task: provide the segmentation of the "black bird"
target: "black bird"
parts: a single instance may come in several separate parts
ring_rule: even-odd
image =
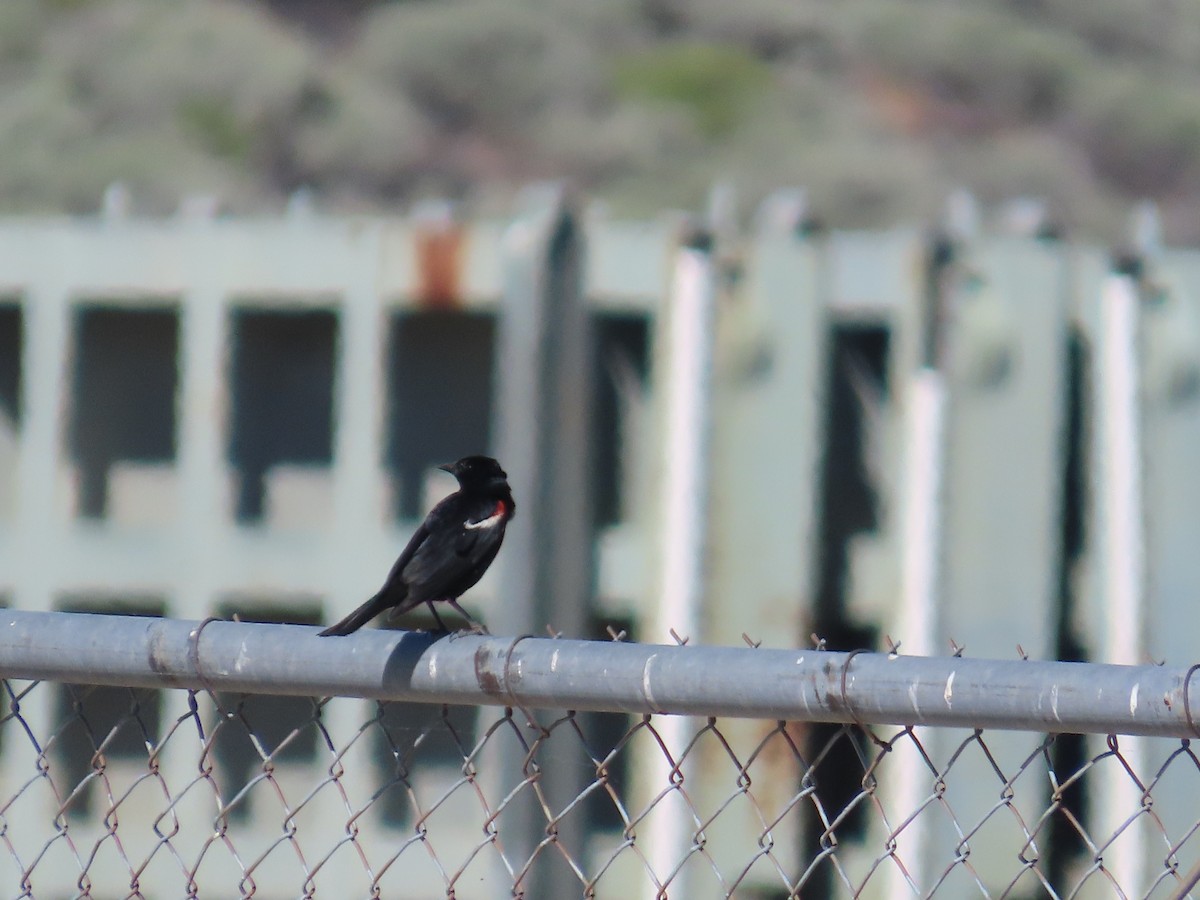
[[[383,611],[393,607],[393,617],[427,603],[440,625],[441,621],[432,603],[444,600],[470,621],[456,600],[478,582],[499,552],[507,523],[514,515],[515,505],[506,474],[495,459],[485,456],[469,456],[439,467],[455,476],[459,484],[459,490],[440,501],[430,512],[401,553],[379,592],[342,620],[319,633],[323,636],[351,634]]]

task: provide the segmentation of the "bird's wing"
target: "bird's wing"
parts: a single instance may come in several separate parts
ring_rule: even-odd
[[[510,514],[504,501],[498,501],[493,504],[489,501],[491,508],[486,512],[476,511],[475,517],[470,517],[464,522],[455,542],[455,553],[462,558],[471,555],[477,546],[485,553],[487,547],[494,543],[498,543],[503,534],[503,526]]]
[[[496,554],[503,537],[503,521],[487,527],[473,528],[469,524],[487,519],[487,515],[460,502],[437,510],[426,520],[430,535],[416,550],[399,576],[406,586],[407,599],[405,606],[416,605],[428,599],[440,599],[446,596],[458,596],[460,591],[474,584]]]
[[[455,552],[457,556],[462,557],[468,556],[479,540],[481,533],[477,530],[471,530],[464,528],[459,534],[455,541]]]
[[[383,591],[387,589],[401,575],[429,534],[428,521],[421,524],[414,533],[392,567],[386,580]]]

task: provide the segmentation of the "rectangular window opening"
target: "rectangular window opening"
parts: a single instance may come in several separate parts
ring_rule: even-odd
[[[56,762],[54,771],[61,796],[67,796],[97,768],[106,761],[124,760],[146,762],[162,736],[162,691],[153,689],[102,686],[64,683],[55,685],[55,721],[62,724],[54,743]],[[68,596],[56,604],[59,611],[161,617],[167,604],[161,597],[122,597]],[[73,817],[86,817],[94,814],[98,798],[96,782],[92,781],[76,795],[66,812]],[[98,754],[103,745],[103,760]]]
[[[312,763],[317,759],[318,743],[319,698],[236,694],[222,692],[217,695],[218,719],[214,726],[213,752],[219,768],[219,784],[222,801],[227,803],[262,771],[266,761],[257,747],[262,747],[272,763]],[[318,624],[321,619],[321,601],[319,597],[304,595],[272,598],[236,596],[227,597],[217,608],[218,617],[246,622],[290,624]],[[254,790],[228,812],[231,818],[243,821],[253,812]]]
[[[493,315],[453,310],[401,312],[392,318],[389,333],[387,436],[386,463],[396,488],[394,514],[400,521],[423,518],[424,482],[430,468],[472,454],[489,452],[491,441],[495,324]]]
[[[74,319],[75,347],[71,410],[68,440],[70,453],[79,473],[78,513],[85,518],[105,518],[108,513],[110,468],[117,462],[173,462],[176,454],[176,405],[179,316],[176,308],[129,309],[86,303],[76,309]]]
[[[233,313],[231,324],[231,415],[228,456],[238,475],[236,518],[240,523],[262,523],[268,505],[267,476],[273,467],[289,464],[328,467],[333,461],[333,405],[338,325],[337,313],[330,309],[262,309],[246,304]]]

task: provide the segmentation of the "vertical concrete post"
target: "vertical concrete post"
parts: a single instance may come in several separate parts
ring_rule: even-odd
[[[649,640],[670,642],[672,633],[698,642],[703,639],[710,476],[711,421],[713,401],[713,367],[718,266],[713,259],[713,237],[710,231],[699,227],[686,237],[676,254],[659,358],[663,368],[663,430],[658,464],[660,492],[659,530],[662,537],[657,580],[660,602],[652,614],[647,631]],[[681,757],[695,736],[695,722],[682,717],[665,717],[655,724],[671,760],[649,743],[641,765],[648,797],[665,791],[667,799],[645,828],[646,852],[657,883],[669,882],[671,895],[688,896],[686,868],[681,868],[693,844],[696,822],[682,795],[668,793],[672,784],[680,783],[690,792],[697,765],[681,765]],[[650,882],[645,896],[658,896],[658,886]]]
[[[177,479],[179,494],[179,515],[175,524],[178,553],[172,594],[168,599],[167,615],[201,619],[211,614],[218,599],[225,537],[232,516],[226,458],[229,423],[229,320],[226,287],[219,275],[220,240],[207,219],[179,223],[178,228],[189,236],[183,295],[180,302],[177,413],[178,432]],[[161,752],[161,765],[172,783],[186,783],[196,775],[197,761],[189,744],[169,740]],[[164,722],[189,714],[188,693],[165,690],[162,695]],[[193,792],[180,801],[179,815],[201,818],[212,815],[211,799]],[[196,699],[204,728],[212,727],[212,703],[202,694]]]
[[[335,554],[328,567],[329,586],[324,601],[331,622],[360,604],[368,593],[362,590],[361,573],[372,572],[379,577],[370,549],[383,521],[382,459],[384,410],[386,399],[384,368],[387,323],[380,293],[382,224],[363,225],[347,237],[345,285],[340,299],[335,364],[333,461]],[[357,740],[338,761],[342,786],[354,803],[365,803],[375,789],[376,770],[369,741]],[[337,741],[348,742],[374,710],[373,702],[333,704],[322,717]],[[362,884],[363,870],[355,854],[343,853],[333,858],[330,882],[346,886]],[[333,821],[345,820],[345,811],[335,792],[329,791],[320,800],[322,812]]]
[[[61,550],[62,536],[69,524],[61,520],[58,492],[64,445],[63,429],[66,418],[71,350],[69,283],[60,279],[56,266],[48,265],[26,293],[23,313],[24,345],[21,380],[23,420],[19,434],[16,497],[17,506],[16,553],[17,570],[10,574],[14,589],[13,604],[18,610],[43,611],[53,609],[59,569],[55,554]],[[7,785],[23,784],[34,770],[31,744],[22,740],[5,740],[0,757],[0,778]],[[37,736],[50,734],[56,691],[36,690],[20,702],[21,717]],[[58,811],[49,790],[39,793],[42,815],[51,819]],[[20,884],[20,875],[6,883]],[[3,871],[10,876],[9,859]],[[5,709],[12,704],[5,698]]]
[[[916,370],[908,375],[903,467],[904,471],[901,521],[900,610],[897,619],[904,654],[922,656],[935,655],[942,628],[940,610],[945,451],[949,405],[944,365],[947,308],[953,287],[955,245],[949,237],[937,237],[930,247],[927,263],[919,362]],[[900,864],[889,867],[888,896],[901,897],[928,891],[926,868],[930,841],[929,816],[918,816],[895,835],[895,858]],[[889,793],[890,827],[898,829],[931,792],[932,779],[921,753],[906,741],[896,747],[895,775]]]
[[[23,358],[22,384],[24,419],[19,435],[17,494],[17,521],[22,523],[17,536],[23,546],[18,556],[21,570],[15,574],[15,607],[30,610],[50,610],[57,566],[54,555],[64,523],[60,522],[59,476],[64,453],[63,429],[68,405],[68,380],[71,355],[70,306],[67,287],[51,275],[36,282],[27,293],[23,318],[25,352]]]
[[[555,186],[539,186],[527,192],[523,207],[505,235],[505,287],[497,333],[496,453],[510,478],[518,508],[500,558],[500,601],[488,621],[494,633],[545,635],[547,627],[571,637],[584,636],[595,578],[590,443],[593,367],[591,330],[582,285],[584,246],[579,217],[562,190]],[[542,841],[561,841],[576,854],[585,852],[585,823],[579,809],[563,822],[550,824],[530,785],[512,800],[505,816],[505,849],[525,896],[565,897],[579,893],[579,882],[553,847],[543,846],[524,875],[520,871]],[[524,773],[535,780],[552,817],[577,796],[594,776],[575,767],[543,765],[553,760],[555,741],[572,741],[571,729],[562,729],[549,741],[541,769]],[[515,742],[507,742],[502,771],[520,773],[526,768],[525,751]],[[525,728],[525,713],[514,714],[530,740],[539,738],[538,730]]]
[[[1101,448],[1097,456],[1101,490],[1101,527],[1100,540],[1103,600],[1105,623],[1101,662],[1128,665],[1145,664],[1147,624],[1145,596],[1145,512],[1142,489],[1139,284],[1131,274],[1113,273],[1102,285],[1097,407]],[[1101,852],[1106,867],[1127,897],[1143,894],[1148,850],[1145,817],[1127,821],[1143,806],[1142,789],[1114,762],[1111,777],[1103,781],[1098,804],[1099,827],[1094,834],[1098,842],[1114,841]],[[1121,737],[1118,745],[1126,765],[1141,779],[1153,777],[1147,766],[1144,738]]]
[[[500,559],[502,601],[494,613],[494,630],[500,633],[544,632],[547,627],[577,637],[585,622],[591,590],[593,562],[589,438],[592,379],[591,332],[582,291],[583,238],[578,218],[557,188],[531,189],[525,207],[505,236],[505,288],[497,334],[496,453],[510,477],[519,511],[508,527],[505,550]]]
[[[229,320],[224,290],[211,271],[212,236],[208,242],[197,234],[187,286],[181,303],[178,413],[177,420],[180,424],[178,463],[180,494],[179,538],[181,553],[176,597],[172,597],[172,614],[200,618],[208,615],[215,600],[213,578],[220,569],[221,542],[230,512],[225,453],[229,422]]]
[[[326,599],[334,611],[350,610],[366,599],[355,592],[361,580],[353,576],[356,569],[371,568],[370,543],[362,538],[377,533],[383,521],[382,482],[383,417],[386,400],[384,366],[387,325],[379,292],[380,246],[380,225],[365,226],[350,238],[347,282],[339,309],[335,371],[333,465],[335,530],[339,549],[337,567],[346,574],[332,578],[335,595]],[[337,597],[336,591],[344,586],[351,593]]]

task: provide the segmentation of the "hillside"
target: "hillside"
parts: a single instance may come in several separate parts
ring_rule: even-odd
[[[295,0],[166,4],[157,0],[6,0],[0,7],[0,212],[93,211],[108,183],[128,184],[137,211],[169,212],[184,192],[212,192],[230,212],[275,211],[296,188],[310,188],[322,207],[338,210],[394,209],[431,194],[501,209],[517,186],[531,179],[566,176],[622,213],[646,214],[665,205],[698,207],[714,178],[731,178],[748,203],[776,186],[803,185],[821,218],[837,225],[880,224],[932,214],[952,187],[968,185],[987,203],[1022,195],[1046,198],[1056,218],[1078,233],[1111,239],[1132,199],[1151,197],[1162,203],[1169,240],[1200,241],[1200,5],[1148,0],[1133,7],[1120,0],[738,0],[554,0],[472,0],[327,4]]]

